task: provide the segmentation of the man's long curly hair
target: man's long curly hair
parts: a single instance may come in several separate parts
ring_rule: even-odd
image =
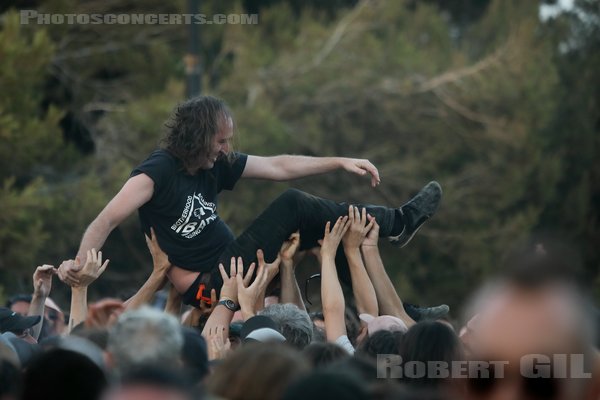
[[[208,157],[211,150],[212,140],[227,119],[232,117],[231,111],[223,100],[210,96],[198,96],[178,105],[165,125],[168,131],[162,142],[163,148],[181,161],[185,170],[189,173],[193,173],[198,170],[204,159]],[[227,161],[231,161],[231,150]]]

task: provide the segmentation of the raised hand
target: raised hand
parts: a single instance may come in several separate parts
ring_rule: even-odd
[[[161,249],[159,245],[153,228],[151,226],[151,235],[149,238],[146,234],[145,237],[146,243],[150,252],[152,256],[153,262],[153,273],[165,274],[171,266],[171,264],[166,253]]]
[[[256,314],[256,310],[255,309],[257,301],[262,294],[263,296],[268,284],[268,274],[267,269],[269,264],[264,263],[264,258],[263,262],[259,264],[254,282],[249,285],[249,279],[247,279],[249,274],[244,278],[240,275],[236,275],[237,284],[238,298],[244,320],[245,320]]]
[[[321,246],[320,253],[322,258],[334,258],[338,247],[344,235],[348,229],[350,225],[348,218],[348,216],[344,216],[338,218],[335,224],[330,231],[330,221],[326,222],[324,237],[320,242]]]
[[[300,245],[300,235],[299,231],[295,231],[288,239],[289,240],[284,241],[281,247],[279,252],[279,256],[281,259],[282,263],[293,263],[293,259]]]
[[[83,265],[81,265],[79,260],[77,257],[76,260],[71,260],[73,259],[63,261],[59,267],[57,273],[61,281],[72,287],[76,286],[79,282],[79,279],[77,273],[82,269]]]
[[[349,228],[342,239],[344,248],[348,250],[351,249],[358,249],[364,240],[367,234],[371,229],[374,223],[374,219],[367,223],[367,216],[366,209],[362,208],[362,214],[357,207],[351,205],[349,208]]]
[[[371,186],[375,187],[380,184],[380,178],[378,170],[369,160],[365,159],[360,159],[344,158],[341,160],[342,168],[349,172],[362,176],[369,174],[371,175]]]
[[[37,297],[44,298],[48,297],[50,293],[52,285],[52,278],[57,272],[54,266],[45,264],[37,267],[33,275],[33,282],[34,290],[33,295]]]
[[[206,334],[205,332],[205,338],[207,342],[208,352],[208,358],[210,361],[222,359],[227,355],[231,348],[231,344],[229,338],[224,336],[226,331],[224,325],[217,325],[217,326],[210,328]]]
[[[250,281],[255,269],[255,263],[252,263],[248,269],[245,278],[244,275],[244,269],[242,257],[232,257],[230,264],[230,273],[226,274],[224,265],[219,263],[219,268],[223,282],[223,285],[221,289],[221,299],[229,299],[238,304],[238,284],[236,278],[239,276],[247,286]]]
[[[125,311],[125,307],[122,301],[117,299],[108,299],[104,299],[96,303],[89,306],[87,316],[85,320],[85,328],[99,328],[104,329],[113,326],[116,322],[120,314]]]
[[[106,270],[109,260],[105,260],[102,264],[102,251],[96,252],[95,248],[90,250],[88,250],[86,262],[81,270],[76,273],[78,281],[72,287],[87,287],[93,282]],[[76,263],[78,260],[76,258]]]
[[[279,256],[271,263],[266,263],[264,258],[264,254],[262,250],[258,248],[257,253],[257,259],[259,267],[263,264],[267,277],[266,281],[268,285],[279,272],[279,269],[281,261],[281,257]]]
[[[369,225],[373,224],[362,243],[361,247],[377,247],[379,238],[379,230],[380,228],[374,217],[367,215],[367,217],[370,221]]]

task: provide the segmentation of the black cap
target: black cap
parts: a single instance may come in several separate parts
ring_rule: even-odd
[[[23,316],[7,308],[0,308],[0,332],[4,333],[8,331],[21,331],[33,327],[41,321],[41,316]]]
[[[243,325],[241,329],[241,337],[244,342],[249,341],[258,341],[262,342],[271,341],[285,341],[285,337],[281,333],[275,321],[268,317],[260,315],[258,315],[247,320]]]

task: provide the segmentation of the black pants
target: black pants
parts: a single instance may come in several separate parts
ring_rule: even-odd
[[[329,220],[333,225],[339,216],[348,215],[349,203],[337,203],[330,200],[317,197],[295,189],[288,189],[269,205],[238,238],[229,244],[219,258],[219,260],[210,273],[201,273],[195,283],[188,289],[183,298],[186,304],[198,305],[201,297],[210,298],[210,288],[216,288],[218,293],[222,285],[222,280],[218,267],[218,263],[222,263],[228,272],[231,257],[242,257],[245,268],[256,261],[256,251],[261,248],[265,255],[266,262],[271,262],[276,258],[283,242],[288,239],[291,234],[299,230],[301,243],[300,250],[310,249],[318,245],[317,240],[323,238],[325,225]],[[369,205],[355,205],[361,209],[366,206],[367,213],[376,218],[380,228],[379,237],[386,237],[390,235],[395,223],[396,210],[388,207]],[[340,246],[336,259],[336,263],[341,280],[349,284],[349,277],[346,259]]]

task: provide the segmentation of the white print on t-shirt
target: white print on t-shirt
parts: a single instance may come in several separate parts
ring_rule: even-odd
[[[181,216],[170,228],[182,236],[189,239],[194,237],[201,233],[206,226],[217,218],[216,210],[216,206],[213,202],[208,202],[199,194],[194,193],[194,194],[188,197],[183,211]],[[193,216],[195,220],[191,220]]]

